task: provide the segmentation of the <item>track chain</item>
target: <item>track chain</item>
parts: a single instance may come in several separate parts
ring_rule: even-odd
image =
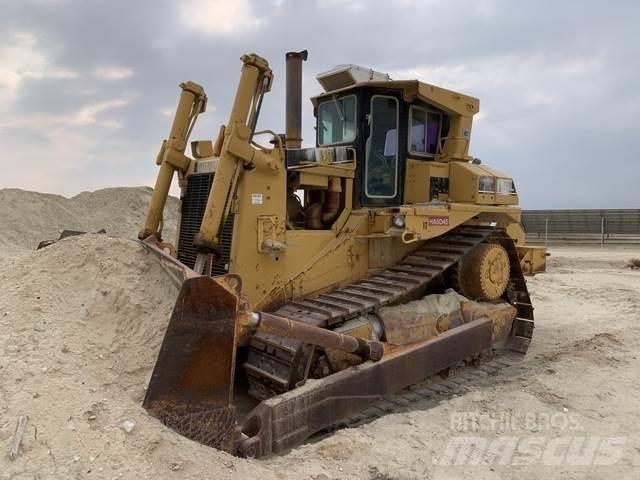
[[[436,283],[449,282],[444,288],[455,286],[456,267],[459,261],[476,246],[484,242],[498,242],[508,251],[511,269],[511,279],[504,298],[519,310],[513,327],[515,331],[508,348],[512,352],[524,354],[528,348],[533,330],[533,310],[513,240],[501,229],[490,227],[463,225],[427,242],[400,262],[372,276],[326,294],[290,301],[275,310],[275,314],[326,328],[333,328],[350,319],[374,311],[383,306],[403,303],[423,296]],[[249,393],[255,398],[262,400],[290,390],[304,379],[313,356],[313,350],[295,340],[258,333],[251,340],[247,361],[244,365],[250,385]],[[412,390],[406,394],[414,397],[416,392]]]
[[[406,388],[395,394],[388,397],[355,415],[342,419],[331,427],[332,431],[344,428],[353,428],[373,421],[387,414],[399,411],[421,401],[435,401],[448,399],[455,395],[462,394],[488,377],[496,375],[506,368],[516,365],[522,360],[522,354],[509,352],[496,357],[480,362],[480,365],[466,364],[457,368],[448,370],[445,375],[436,375],[422,382]]]

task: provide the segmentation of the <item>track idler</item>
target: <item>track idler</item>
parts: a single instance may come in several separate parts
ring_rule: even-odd
[[[503,294],[508,286],[510,275],[510,266],[508,254],[504,247],[496,243],[485,243],[477,246],[461,260],[459,271],[459,287],[463,294],[470,299],[483,299],[491,301],[499,299]]]

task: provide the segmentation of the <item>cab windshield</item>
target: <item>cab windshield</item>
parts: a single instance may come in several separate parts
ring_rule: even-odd
[[[356,95],[349,95],[340,98],[334,97],[322,103],[318,107],[318,144],[321,146],[346,143],[354,141],[356,137]]]

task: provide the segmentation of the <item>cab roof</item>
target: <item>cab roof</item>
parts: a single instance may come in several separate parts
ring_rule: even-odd
[[[311,97],[311,100],[315,108],[325,98],[345,93],[360,88],[381,88],[391,90],[401,91],[406,102],[412,102],[417,99],[441,109],[450,114],[466,116],[472,116],[479,112],[479,99],[429,84],[415,80],[392,80],[384,81],[374,80],[355,83],[346,87],[333,90]]]

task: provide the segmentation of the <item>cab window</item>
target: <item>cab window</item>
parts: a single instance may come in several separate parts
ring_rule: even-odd
[[[318,145],[325,146],[353,142],[356,137],[356,95],[350,95],[338,98],[334,96],[330,99],[322,103],[318,107]]]
[[[369,120],[370,126],[370,135],[366,143],[366,151],[365,174],[366,179],[365,192],[369,198],[392,198],[396,196],[397,190],[398,158],[398,143],[397,139],[398,125],[398,100],[393,97],[374,95],[371,100],[371,107]]]
[[[429,111],[423,108],[411,105],[409,115],[409,153],[426,156],[431,156],[437,153],[442,121],[442,117],[440,113]]]

